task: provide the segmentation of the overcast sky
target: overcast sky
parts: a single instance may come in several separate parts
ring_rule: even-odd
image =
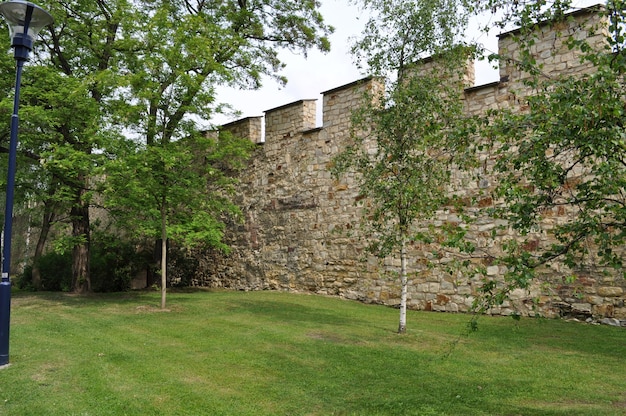
[[[348,0],[321,0],[321,10],[326,22],[335,28],[335,32],[330,36],[331,50],[327,55],[314,50],[309,53],[307,58],[287,52],[280,54],[287,66],[282,73],[289,79],[287,85],[282,87],[272,80],[266,80],[262,89],[255,91],[245,91],[222,88],[218,90],[218,101],[230,103],[242,113],[240,117],[234,118],[221,115],[215,117],[212,122],[219,125],[245,117],[262,116],[264,111],[303,99],[318,99],[318,125],[321,125],[321,92],[350,83],[367,75],[360,73],[354,64],[349,51],[352,39],[360,34],[364,24],[365,16],[360,19],[358,6],[350,4]],[[476,86],[498,80],[498,72],[486,62],[476,62]],[[480,42],[491,52],[497,52],[497,31],[486,35],[470,29],[471,40]],[[577,0],[574,5],[581,7],[597,4],[602,0]],[[481,24],[486,23],[483,18]]]

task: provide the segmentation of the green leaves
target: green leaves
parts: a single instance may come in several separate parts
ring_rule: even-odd
[[[525,98],[527,107],[516,112],[505,110],[490,114],[491,121],[483,134],[490,139],[495,162],[491,175],[495,180],[494,196],[498,203],[488,214],[504,220],[517,234],[518,241],[508,241],[502,244],[503,253],[497,261],[506,268],[504,285],[497,290],[504,296],[515,288],[526,288],[538,272],[549,275],[586,272],[619,275],[623,267],[623,250],[626,234],[626,149],[624,145],[624,129],[626,122],[624,107],[624,77],[626,61],[622,58],[623,5],[621,1],[608,3],[609,31],[601,33],[597,27],[583,28],[592,34],[603,33],[605,47],[589,44],[591,39],[559,32],[570,49],[581,56],[581,62],[590,65],[585,72],[546,77],[532,60],[535,37],[531,33],[538,18],[554,17],[553,23],[563,21],[562,11],[567,9],[568,2],[558,2],[548,7],[542,2],[525,2],[517,13],[522,27],[517,38],[522,57],[519,64],[533,76],[525,84],[530,94]],[[493,296],[483,301],[489,304],[500,299]],[[560,264],[553,270],[549,269],[553,264]]]
[[[161,238],[162,212],[167,214],[167,234],[172,240],[189,248],[202,245],[225,249],[222,239],[225,226],[224,221],[239,216],[239,210],[229,197],[236,182],[233,175],[243,166],[253,147],[250,141],[225,135],[216,138],[198,137],[158,146],[139,147],[124,157],[110,163],[107,168],[107,185],[104,194],[107,207],[116,217],[125,230],[137,236]]]
[[[397,3],[393,1],[363,1],[377,11],[364,36],[354,48],[362,65],[391,81],[384,97],[367,97],[367,105],[354,115],[353,143],[336,160],[335,173],[356,172],[363,200],[366,228],[376,240],[370,247],[377,256],[388,256],[401,245],[403,233],[412,234],[412,241],[430,245],[435,263],[444,249],[451,250],[466,276],[484,277],[475,306],[483,312],[503,303],[513,289],[530,289],[536,274],[575,274],[582,270],[616,276],[623,268],[623,247],[626,242],[626,148],[624,31],[624,2],[610,2],[607,6],[608,27],[601,26],[593,15],[583,19],[586,26],[578,27],[567,13],[571,5],[569,1],[483,1],[462,5],[452,14],[453,2]],[[491,10],[501,13],[503,27],[513,21],[521,26],[519,30],[509,34],[518,44],[515,57],[501,56],[528,76],[520,84],[510,83],[519,104],[489,112],[480,123],[464,115],[458,100],[463,70],[461,55],[444,55],[441,48],[453,47],[466,11]],[[578,67],[549,75],[537,55],[541,40],[536,31],[539,26],[553,29],[556,43],[562,44]],[[480,184],[473,195],[460,187],[463,181],[488,179],[484,187]],[[436,6],[454,16],[448,20],[429,7]],[[415,39],[412,27],[432,35]],[[424,54],[439,54],[413,65]],[[452,212],[450,224],[442,219]]]
[[[385,257],[398,247],[403,238],[414,233],[413,226],[421,221],[432,219],[438,211],[449,204],[451,172],[458,165],[471,166],[472,143],[466,134],[472,131],[473,120],[462,115],[462,107],[458,98],[458,84],[451,81],[468,55],[454,50],[449,55],[441,56],[441,65],[432,70],[420,70],[418,66],[406,72],[400,81],[391,85],[389,93],[383,97],[365,97],[366,104],[355,113],[353,119],[353,144],[335,159],[335,174],[340,175],[345,172],[354,170],[358,175],[360,193],[370,201],[364,207],[364,215],[371,230],[381,241],[370,247],[379,257]],[[434,239],[429,234],[418,233],[421,239]],[[457,240],[454,244],[458,247],[466,247]],[[366,135],[361,132],[370,130]]]
[[[354,112],[352,119],[351,142],[344,151],[335,158],[333,173],[338,177],[348,173],[354,176],[363,203],[362,230],[368,241],[367,250],[381,260],[389,256],[400,256],[400,334],[406,331],[408,244],[447,241],[457,249],[473,249],[460,243],[454,235],[462,236],[462,230],[451,226],[445,238],[438,231],[423,225],[450,201],[448,195],[451,172],[455,163],[470,164],[468,136],[459,132],[470,132],[472,121],[462,115],[462,105],[458,97],[462,90],[467,59],[472,55],[472,49],[458,46],[457,42],[465,27],[466,10],[457,1],[437,0],[420,1],[362,0],[363,5],[371,9],[373,17],[367,22],[363,37],[357,41],[352,50],[360,66],[372,74],[389,82],[386,92],[364,94],[363,105]],[[432,60],[421,60],[432,54]]]
[[[400,0],[360,0],[364,7],[373,11],[372,16],[367,22],[362,36],[353,46],[352,51],[360,68],[373,75],[387,77],[394,77],[406,67],[424,58],[435,55],[448,49],[462,40],[462,35],[467,23],[467,12],[462,3],[456,0]]]
[[[278,49],[285,48],[304,52],[313,46],[326,51],[329,44],[325,36],[333,30],[325,25],[317,9],[320,5],[315,1],[296,2],[281,0],[268,1],[186,2],[185,6],[164,2],[152,2],[146,5],[134,4],[132,10],[136,23],[128,28],[132,46],[123,56],[130,96],[120,95],[118,99],[126,104],[127,120],[131,122],[130,127],[146,138],[146,143],[175,140],[190,134],[195,123],[185,122],[194,117],[209,119],[218,108],[215,102],[215,86],[228,85],[246,88],[258,88],[264,75],[281,79],[277,72],[283,65],[278,59]]]
[[[626,174],[624,163],[626,154],[623,145],[623,127],[625,121],[623,107],[623,88],[617,73],[606,67],[598,67],[596,73],[582,77],[568,77],[552,82],[543,91],[529,98],[529,112],[512,117],[507,114],[492,125],[492,135],[497,136],[499,141],[515,141],[518,152],[500,151],[496,171],[500,178],[498,194],[506,203],[499,210],[519,232],[528,232],[532,227],[541,226],[542,213],[557,209],[569,219],[551,231],[561,244],[546,251],[555,255],[554,249],[577,250],[583,255],[582,248],[575,245],[566,247],[568,243],[581,238],[597,238],[598,254],[607,264],[612,262],[605,246],[623,243],[622,229],[625,208],[624,189]],[[521,126],[528,139],[512,136],[511,124]]]
[[[24,73],[22,95],[21,153],[31,160],[20,179],[25,178],[32,196],[45,205],[53,201],[60,218],[69,218],[75,234],[68,240],[82,246],[81,253],[88,255],[90,205],[100,201],[94,196],[104,168],[110,177],[106,203],[129,221],[115,225],[139,234],[155,236],[155,217],[170,216],[171,234],[186,244],[201,240],[220,246],[224,218],[238,213],[230,198],[234,181],[231,174],[241,167],[251,144],[219,139],[220,148],[201,142],[199,131],[222,106],[216,102],[215,91],[218,84],[257,89],[266,75],[283,81],[278,53],[282,47],[305,53],[310,48],[329,49],[327,35],[333,30],[323,22],[317,1],[266,0],[214,1],[43,0],[40,4],[54,16],[55,24],[41,32],[33,59]],[[0,78],[0,87],[8,96],[13,84],[13,76]],[[6,74],[13,74],[14,61],[7,55],[0,62]],[[87,276],[87,259],[74,262],[82,265],[81,279]],[[208,171],[200,172],[190,166],[206,167]],[[11,109],[8,98],[0,108]],[[132,217],[140,220],[130,228]],[[207,159],[197,159],[197,154],[206,155]],[[146,147],[133,147],[140,142]]]

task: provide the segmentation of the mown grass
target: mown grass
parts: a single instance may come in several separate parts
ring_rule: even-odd
[[[325,297],[272,292],[247,292],[199,291],[169,295],[169,311],[160,311],[158,293],[134,293],[83,297],[51,293],[13,295],[10,366],[0,371],[0,414],[5,415],[566,415],[626,415],[626,329],[538,319],[481,318],[478,332],[463,336],[469,316],[410,311],[408,318],[409,332],[404,335],[395,334],[398,310]]]

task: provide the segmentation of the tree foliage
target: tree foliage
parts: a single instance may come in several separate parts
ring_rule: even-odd
[[[387,78],[389,91],[382,97],[370,97],[354,118],[354,142],[337,160],[337,172],[356,171],[361,193],[368,198],[363,219],[373,239],[370,250],[381,257],[399,252],[402,259],[408,241],[456,248],[460,260],[476,249],[465,230],[478,220],[499,225],[490,236],[492,240],[467,272],[486,275],[474,304],[481,313],[502,304],[513,289],[528,288],[535,277],[557,263],[569,267],[570,279],[581,273],[602,273],[613,277],[623,269],[626,212],[624,122],[625,71],[624,46],[624,1],[611,1],[601,10],[609,25],[564,31],[572,10],[571,1],[532,1],[426,2],[397,4],[383,0],[362,2],[375,10],[374,19],[367,24],[366,34],[354,48],[362,66],[369,65],[370,72]],[[447,89],[462,63],[442,51],[455,49],[454,34],[462,33],[463,11],[493,14],[499,27],[519,26],[510,36],[518,43],[517,56],[493,56],[527,74],[520,92],[520,105],[491,111],[479,124],[462,114],[457,93]],[[546,74],[542,60],[536,54],[539,26],[552,26],[560,39],[587,69],[582,73]],[[460,177],[477,179],[477,156],[484,159],[478,176],[490,178],[491,187],[458,203],[453,198],[458,179],[450,177],[453,168]],[[427,53],[442,57],[439,73],[415,70],[410,65]],[[435,231],[430,220],[452,207],[458,215],[459,223],[440,227]],[[499,264],[505,271],[504,280],[492,280],[480,264]],[[495,202],[486,207],[475,204],[475,198],[488,197]],[[406,285],[405,261],[401,261],[401,286]],[[603,47],[595,43],[598,35],[604,37]],[[414,39],[421,30],[428,34]],[[562,266],[554,271],[563,274]]]
[[[171,238],[191,247],[201,241],[222,248],[223,215],[236,213],[237,209],[228,198],[231,182],[225,174],[244,158],[251,143],[222,136],[215,142],[198,136],[199,125],[193,118],[207,119],[220,108],[215,106],[215,88],[220,85],[259,88],[262,75],[270,75],[282,80],[277,74],[282,65],[278,58],[278,49],[283,48],[305,52],[313,46],[325,51],[330,47],[325,35],[332,29],[324,25],[316,1],[296,2],[276,0],[272,1],[187,1],[183,2],[151,1],[136,8],[136,23],[127,29],[135,31],[128,38],[132,53],[125,56],[126,88],[118,91],[113,103],[117,110],[116,114],[146,145],[137,155],[138,159],[130,159],[130,169],[143,169],[128,199],[150,204],[143,222],[139,221],[138,227],[146,227],[143,232],[159,230],[162,247],[161,272],[162,307],[165,307],[167,240]],[[203,155],[208,171],[194,177],[198,173],[189,169],[194,154]],[[147,224],[158,217],[159,227]],[[209,186],[203,183],[208,178]]]
[[[468,10],[463,2],[456,0],[401,1],[386,0],[360,0],[361,6],[370,11],[372,15],[365,25],[362,36],[353,46],[352,51],[360,67],[370,74],[388,77],[394,77],[400,74],[407,65],[413,64],[421,59],[435,55],[449,49],[460,41],[467,24]]]
[[[507,285],[501,288],[502,293],[485,303],[485,308],[502,302],[509,290],[518,287],[527,288],[538,272],[560,262],[568,266],[570,280],[587,273],[608,274],[623,273],[626,211],[626,149],[624,132],[625,114],[624,104],[626,63],[624,47],[624,14],[626,7],[623,1],[611,1],[601,12],[608,20],[607,27],[587,28],[593,33],[604,36],[604,48],[590,44],[589,39],[566,33],[561,33],[568,48],[581,56],[581,62],[590,66],[585,74],[545,74],[533,54],[534,37],[532,31],[536,24],[556,25],[566,19],[571,2],[526,2],[516,12],[522,28],[517,39],[521,49],[518,65],[532,76],[524,84],[533,93],[525,100],[526,109],[522,111],[495,111],[485,133],[496,159],[492,174],[497,180],[494,194],[500,203],[491,214],[502,219],[523,238],[519,241],[511,241],[504,245],[504,253],[499,261],[507,267]],[[557,222],[549,219],[556,216],[561,219]],[[490,286],[491,294],[499,291]]]
[[[335,173],[339,176],[347,171],[355,172],[360,192],[367,202],[364,206],[363,221],[364,229],[370,240],[369,251],[378,257],[399,256],[401,265],[399,272],[401,287],[400,318],[398,332],[406,332],[407,274],[407,247],[410,242],[432,240],[432,235],[426,229],[420,234],[415,227],[420,221],[431,219],[440,208],[449,202],[448,193],[452,166],[462,160],[460,156],[469,148],[468,135],[458,134],[463,118],[459,93],[463,78],[464,64],[471,55],[471,49],[459,45],[457,35],[463,31],[465,24],[465,11],[457,1],[363,1],[364,6],[374,9],[374,17],[367,23],[365,33],[353,49],[361,64],[366,63],[370,72],[387,80],[387,92],[366,97],[364,105],[353,114],[352,142],[336,160]],[[423,69],[417,62],[433,54],[435,63],[431,69]]]
[[[180,139],[197,136],[214,113],[224,108],[216,102],[215,89],[219,84],[258,89],[265,75],[284,81],[279,72],[283,65],[277,57],[280,49],[304,52],[314,47],[326,52],[329,48],[327,36],[333,29],[324,24],[317,1],[258,0],[218,1],[167,1],[153,0],[142,2],[128,0],[96,1],[77,0],[45,1],[40,2],[55,18],[54,26],[42,32],[28,74],[38,74],[36,78],[24,77],[23,102],[22,152],[38,162],[30,165],[30,169],[38,173],[31,182],[40,192],[34,197],[46,207],[41,228],[45,231],[53,221],[65,218],[71,225],[72,233],[58,246],[70,248],[74,253],[74,291],[89,291],[89,257],[91,228],[90,209],[96,202],[94,194],[104,166],[109,159],[121,164],[120,155],[131,155],[130,166],[139,153],[155,171],[138,178],[148,181],[142,188],[152,189],[151,178],[160,177],[167,183],[172,175],[170,159],[191,152],[191,148],[181,151],[186,142]],[[143,143],[142,152],[135,154],[127,152],[134,142]],[[176,232],[193,234],[191,226],[186,229],[180,225]],[[164,205],[149,199],[152,209],[159,209]],[[173,195],[173,200],[184,200],[178,195]]]
[[[119,92],[117,103],[126,126],[137,132],[147,144],[165,143],[184,136],[198,127],[191,118],[206,120],[219,108],[215,102],[215,88],[221,84],[245,88],[259,88],[264,74],[281,82],[285,82],[279,72],[283,65],[278,58],[278,51],[283,48],[304,53],[315,46],[324,52],[330,48],[326,37],[333,29],[324,25],[322,17],[317,10],[319,2],[309,0],[302,2],[280,0],[264,1],[184,1],[176,2],[155,0],[134,5],[135,18],[125,37],[130,53],[124,56],[127,89]]]
[[[196,136],[158,146],[142,146],[124,157],[109,163],[106,170],[107,182],[104,194],[107,208],[115,217],[121,233],[143,240],[161,241],[161,275],[162,307],[165,308],[167,280],[167,248],[170,241],[185,249],[199,247],[212,247],[227,251],[228,247],[222,242],[226,221],[237,221],[240,213],[239,209],[231,200],[236,182],[235,173],[243,167],[254,145],[248,139],[240,139],[227,134],[214,137]]]

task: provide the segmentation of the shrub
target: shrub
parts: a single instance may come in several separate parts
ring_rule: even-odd
[[[91,265],[90,273],[92,288],[95,292],[110,292],[125,291],[130,289],[130,282],[140,270],[145,269],[151,258],[151,254],[138,248],[133,242],[121,239],[119,236],[103,233],[94,233],[92,237],[91,246]]]
[[[69,291],[71,287],[72,277],[72,262],[71,253],[64,253],[50,252],[41,256],[38,260],[38,264],[41,274],[42,289],[49,291]],[[17,286],[21,289],[32,290],[32,273],[33,265],[26,266],[24,271],[17,279]]]
[[[90,274],[92,290],[96,292],[110,292],[125,291],[130,289],[130,283],[133,278],[140,270],[144,269],[151,259],[151,253],[146,253],[131,242],[114,235],[100,232],[94,232],[91,242]],[[41,276],[42,289],[48,291],[70,291],[72,281],[72,257],[71,252],[62,253],[50,252],[45,254],[38,260]],[[20,289],[33,290],[32,283],[32,273],[33,265],[28,265],[17,279],[17,285]]]
[[[168,265],[167,274],[169,284],[173,287],[187,287],[193,285],[193,278],[198,273],[199,263],[197,256],[191,252],[183,248],[177,247],[170,247],[168,250]]]

